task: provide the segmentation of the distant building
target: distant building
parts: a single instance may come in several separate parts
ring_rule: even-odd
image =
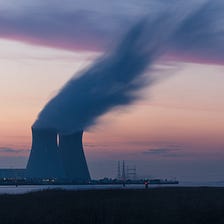
[[[0,169],[0,179],[5,179],[3,178],[12,179],[22,179],[26,178],[26,169]]]

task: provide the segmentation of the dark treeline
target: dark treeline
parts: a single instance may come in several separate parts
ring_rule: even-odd
[[[0,224],[11,223],[48,224],[60,224],[64,223],[73,224],[110,224],[114,223],[143,224],[158,224],[162,223],[169,224],[209,224],[224,223],[224,188],[156,188],[158,189],[140,190],[107,190],[85,191],[75,191],[49,190],[21,195],[0,195]]]

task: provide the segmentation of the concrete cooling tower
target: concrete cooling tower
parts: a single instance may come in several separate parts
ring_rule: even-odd
[[[78,181],[90,181],[90,176],[85,157],[83,149],[82,141],[83,131],[74,134],[66,135],[59,135],[59,145],[58,147],[57,139],[58,135],[56,130],[52,129],[40,129],[32,128],[32,147],[31,152],[27,166],[27,176],[30,178],[54,178],[67,180]]]
[[[90,176],[83,149],[82,139],[83,135],[82,131],[76,133],[67,135],[60,135],[59,138],[59,148],[61,156],[63,168],[65,175],[66,178],[72,180],[83,181],[90,180]]]
[[[63,177],[63,172],[61,167],[58,149],[57,144],[57,134],[56,130],[52,129],[38,129],[32,128],[32,147],[31,152],[27,166],[27,175],[32,178],[59,178]]]

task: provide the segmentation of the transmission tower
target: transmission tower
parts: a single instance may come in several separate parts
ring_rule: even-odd
[[[121,172],[120,161],[118,161],[117,172],[117,179],[120,180],[121,180]]]

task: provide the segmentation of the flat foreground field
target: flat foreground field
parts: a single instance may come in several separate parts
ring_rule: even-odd
[[[127,223],[146,224],[158,224],[162,223],[167,224],[209,224],[224,223],[224,188],[156,188],[145,190],[107,190],[85,191],[75,191],[49,190],[40,192],[30,193],[22,195],[0,195],[0,224],[8,223],[45,224],[73,224],[113,224]]]

